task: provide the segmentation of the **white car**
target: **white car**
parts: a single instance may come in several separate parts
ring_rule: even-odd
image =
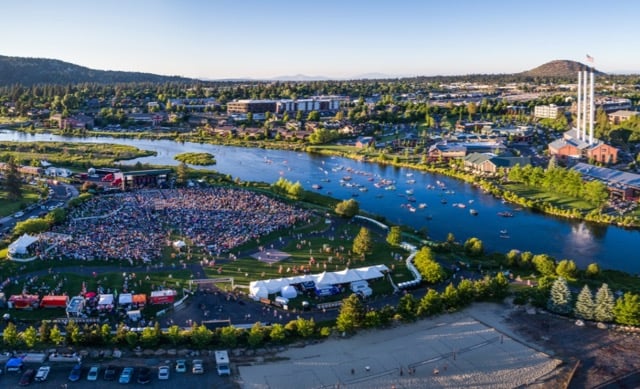
[[[48,366],[41,366],[38,370],[35,376],[35,381],[41,382],[46,380],[50,371],[50,367]]]
[[[87,375],[87,380],[90,381],[96,381],[98,377],[99,373],[99,366],[91,366],[91,367]]]
[[[15,218],[19,218],[24,216],[24,212],[20,211],[16,213],[12,216]]]
[[[158,379],[161,380],[169,380],[170,370],[169,366],[160,366],[158,369]]]
[[[185,373],[187,369],[186,365],[186,361],[181,359],[176,361],[176,365],[175,369],[177,373]]]
[[[198,359],[194,360],[193,359],[192,372],[194,374],[204,374],[203,361]]]

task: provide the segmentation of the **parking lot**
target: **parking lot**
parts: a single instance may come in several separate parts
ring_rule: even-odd
[[[165,359],[126,358],[107,362],[96,363],[84,362],[80,381],[72,382],[68,379],[73,363],[50,363],[51,370],[45,382],[32,382],[30,386],[49,388],[112,388],[116,386],[155,388],[216,388],[229,389],[237,387],[233,383],[230,377],[219,377],[216,372],[215,363],[210,360],[204,360],[204,375],[195,375],[190,372],[192,359],[188,359],[187,373],[175,373],[175,359],[170,359],[167,365],[171,367],[170,375],[168,380],[158,380],[158,367],[163,365],[168,361]],[[18,388],[22,373],[11,372],[0,375],[0,388]],[[141,367],[150,367],[152,372],[151,382],[147,384],[141,384],[137,383],[138,372]],[[124,367],[134,367],[134,373],[130,383],[126,385],[118,383],[119,375]],[[108,365],[116,365],[116,376],[114,381],[104,381],[104,371]],[[90,367],[96,365],[100,367],[98,379],[92,382],[87,380],[87,375]],[[31,368],[37,371],[39,364],[26,364],[24,370]]]

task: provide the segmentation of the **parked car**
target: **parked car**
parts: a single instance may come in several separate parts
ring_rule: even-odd
[[[37,372],[33,369],[27,369],[23,374],[20,379],[19,384],[21,386],[26,386],[30,385],[33,380],[36,373]]]
[[[187,371],[186,360],[182,360],[182,359],[176,361],[176,365],[175,369],[177,373],[184,373]]]
[[[122,371],[119,378],[119,383],[122,384],[128,384],[130,381],[133,374],[134,369],[130,367],[125,367]]]
[[[81,378],[81,374],[82,370],[81,364],[76,364],[72,369],[68,377],[69,381],[75,382],[79,380]]]
[[[108,365],[104,372],[104,376],[103,377],[105,381],[111,381],[115,380],[116,374],[116,367],[112,365]]]
[[[16,213],[12,216],[15,218],[19,218],[24,216],[24,212],[20,211]]]
[[[150,382],[151,380],[151,369],[147,367],[141,367],[138,374],[137,382],[141,384],[146,384]]]
[[[41,382],[46,380],[50,371],[50,366],[41,366],[38,370],[35,376],[35,381]]]
[[[169,366],[160,366],[158,369],[158,379],[161,380],[168,380],[170,375],[170,370]]]
[[[192,373],[195,374],[204,374],[203,361],[198,359],[194,360],[193,359],[192,369]]]
[[[87,380],[90,381],[96,381],[98,377],[99,373],[99,366],[91,366],[87,375]]]

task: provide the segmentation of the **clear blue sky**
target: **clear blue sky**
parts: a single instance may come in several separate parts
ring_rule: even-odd
[[[381,73],[395,76],[468,74],[473,73],[509,73],[527,70],[554,59],[569,59],[584,62],[587,53],[594,57],[596,69],[613,73],[640,73],[640,52],[634,15],[640,14],[640,1],[624,0],[609,3],[591,0],[574,1],[556,0],[517,1],[479,0],[250,0],[120,0],[60,0],[4,1],[0,3],[2,19],[0,26],[0,55],[48,58],[54,58],[97,69],[135,71],[211,79],[248,77],[263,78],[294,74],[317,75],[340,78],[370,73]]]

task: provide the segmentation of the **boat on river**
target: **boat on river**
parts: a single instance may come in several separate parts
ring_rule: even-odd
[[[471,215],[476,216],[478,215],[478,211],[475,209],[470,209],[469,211]]]
[[[511,212],[505,211],[500,211],[502,212],[498,212],[497,215],[503,217],[513,217],[513,214]]]
[[[312,187],[313,189],[318,190],[322,189],[322,186],[318,184],[313,184]]]

